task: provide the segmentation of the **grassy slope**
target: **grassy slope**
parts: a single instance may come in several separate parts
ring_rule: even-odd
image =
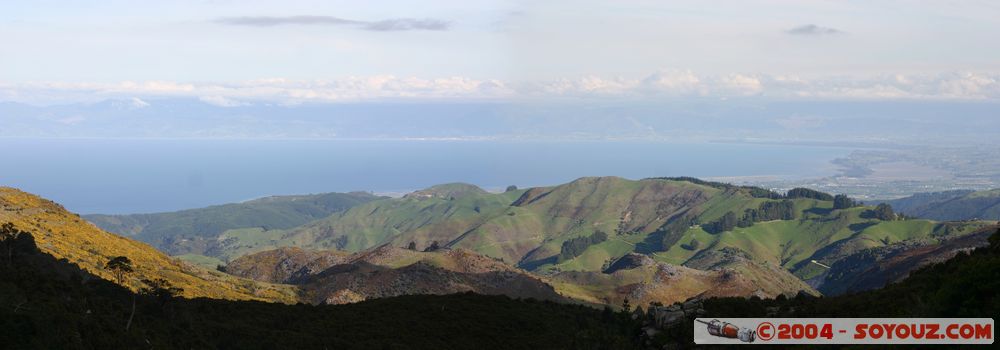
[[[686,208],[696,207],[719,190],[686,182],[660,180],[632,181],[614,177],[582,178],[567,184],[550,188],[532,189],[518,207],[511,208],[512,216],[503,216],[491,219],[466,236],[458,245],[509,261],[520,261],[527,264],[544,261],[558,254],[562,243],[572,238],[591,235],[597,231],[604,231],[611,237],[608,241],[591,247],[581,256],[566,262],[568,269],[598,270],[607,258],[620,256],[630,251],[674,215]],[[546,268],[552,264],[543,263],[536,266]]]
[[[764,264],[739,259],[725,264],[717,270],[705,271],[676,266],[657,264],[616,271],[611,274],[583,271],[571,271],[559,273],[546,279],[561,294],[575,299],[597,304],[620,305],[626,297],[635,305],[647,305],[653,301],[668,304],[684,301],[695,296],[745,296],[758,294],[768,297],[774,297],[781,294],[794,294],[801,291],[813,294],[819,293],[799,279],[782,269]]]
[[[662,261],[674,263],[684,263],[702,251],[733,247],[746,251],[757,260],[779,265],[794,272],[803,279],[812,278],[823,271],[808,261],[815,260],[828,265],[847,255],[867,248],[878,247],[910,239],[931,239],[940,232],[938,223],[926,220],[884,221],[863,219],[858,216],[865,208],[832,211],[828,216],[816,218],[758,223],[748,228],[741,228],[715,235],[708,234],[699,228],[688,230],[682,242],[695,238],[702,242],[705,248],[697,251],[689,251],[677,246],[671,248],[667,253],[659,255],[664,257]],[[950,234],[954,236],[966,234],[982,226],[976,223],[961,225],[961,230]]]
[[[105,232],[54,203],[31,194],[7,187],[0,187],[0,222],[12,222],[20,229],[31,233],[42,252],[77,264],[89,273],[111,280],[113,276],[103,266],[111,257],[126,256],[132,260],[136,270],[131,280],[125,284],[133,290],[141,286],[138,280],[145,279],[163,278],[184,289],[184,295],[188,297],[206,297],[228,299],[249,299],[288,302],[295,302],[295,291],[292,287],[266,284],[238,278],[215,271],[203,269],[171,258],[144,243]]]
[[[359,251],[388,242],[405,232],[414,232],[413,239],[397,244],[403,246],[412,241],[422,250],[436,240],[443,246],[453,237],[459,235],[480,222],[483,218],[500,215],[522,191],[515,191],[499,194],[471,191],[463,192],[457,197],[452,196],[453,192],[448,187],[438,187],[440,196],[425,197],[421,196],[408,196],[403,198],[377,200],[285,232],[282,239],[312,248],[334,248],[352,251]]]
[[[215,269],[221,265],[225,265],[225,262],[217,258],[202,255],[194,254],[183,254],[185,255],[173,256],[178,259],[201,267],[207,269]]]

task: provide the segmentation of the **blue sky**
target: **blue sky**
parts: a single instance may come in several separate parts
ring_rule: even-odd
[[[993,44],[1000,35],[1000,3],[993,1],[585,1],[184,1],[60,1],[0,2],[0,100],[45,104],[110,98],[195,97],[221,105],[237,105],[260,100],[286,103],[350,101],[389,98],[460,99],[593,97],[638,98],[659,96],[906,99],[1000,99],[1000,45]]]

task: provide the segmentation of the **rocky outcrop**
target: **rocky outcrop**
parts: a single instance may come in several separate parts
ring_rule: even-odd
[[[683,321],[687,318],[692,317],[704,316],[705,312],[700,298],[693,298],[681,303],[677,303],[667,306],[661,306],[651,305],[647,310],[646,316],[649,321],[649,325],[651,325],[661,329],[666,328]]]
[[[752,259],[750,255],[744,251],[740,249],[732,247],[725,247],[718,250],[709,249],[703,250],[687,261],[684,265],[693,268],[703,270],[710,270],[736,263],[748,261]]]
[[[635,253],[629,253],[614,261],[606,270],[602,271],[607,274],[610,274],[620,270],[627,270],[655,264],[653,259],[646,255]]]
[[[686,301],[675,303],[669,306],[657,305],[651,304],[645,312],[638,306],[631,316],[642,323],[642,330],[641,337],[645,339],[645,343],[647,346],[651,344],[651,339],[665,329],[672,328],[680,324],[698,317],[703,317],[706,313],[701,298],[693,298]]]
[[[274,283],[297,284],[309,276],[320,272],[332,266],[346,262],[350,257],[349,253],[332,250],[310,250],[294,247],[286,247],[243,256],[236,259],[228,264],[225,268],[225,272],[233,275],[264,282]]]

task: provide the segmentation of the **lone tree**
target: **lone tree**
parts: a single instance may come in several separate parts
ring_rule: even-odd
[[[834,202],[833,209],[845,209],[855,207],[859,204],[848,196],[843,194],[839,194],[834,197]]]
[[[16,243],[15,242],[24,232],[17,229],[13,223],[8,222],[0,225],[0,240],[4,243],[7,253],[7,264],[9,268],[12,264],[13,251]]]
[[[127,257],[123,256],[119,256],[111,259],[105,264],[105,268],[111,271],[119,285],[124,285],[125,278],[134,271],[134,269],[131,260]]]
[[[131,274],[134,270],[131,260],[127,257],[123,256],[119,256],[111,259],[105,264],[105,268],[111,271],[118,283],[120,285],[124,286],[124,282],[126,277]],[[128,331],[133,321],[136,310],[136,294],[132,293],[132,301],[131,312],[124,330]]]
[[[683,244],[680,246],[684,249],[688,250],[693,251],[697,250],[700,246],[700,242],[696,239],[692,238],[690,242],[687,244]]]
[[[877,206],[873,209],[864,211],[861,216],[864,218],[875,219],[886,221],[891,221],[899,219],[899,218],[894,212],[892,208],[889,204],[883,203]]]

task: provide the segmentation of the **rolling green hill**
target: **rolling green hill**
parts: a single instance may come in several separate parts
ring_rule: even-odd
[[[362,253],[392,247],[422,251],[437,247],[470,251],[529,271],[541,277],[564,296],[592,303],[618,304],[626,297],[638,301],[675,301],[695,295],[773,295],[817,292],[808,284],[821,285],[827,267],[861,252],[888,246],[910,247],[913,241],[925,247],[975,232],[988,222],[940,222],[899,217],[888,207],[861,206],[839,197],[802,188],[783,195],[758,188],[727,185],[685,178],[630,180],[614,177],[589,177],[558,186],[490,193],[466,184],[449,184],[418,191],[401,198],[375,200],[289,230],[240,229],[223,232],[218,256],[228,260],[248,253],[289,246],[321,250],[331,249]],[[625,256],[645,256],[650,264],[606,273],[606,268]],[[849,278],[843,288],[853,288]],[[407,267],[411,261],[393,267]]]
[[[223,231],[216,248],[205,253],[225,261],[247,253],[288,246],[357,252],[385,244],[422,250],[435,245],[473,251],[544,275],[564,271],[598,271],[617,258],[633,252],[649,255],[653,260],[678,265],[711,265],[712,252],[734,247],[748,254],[751,260],[782,267],[807,280],[823,272],[812,260],[828,265],[857,251],[908,240],[963,235],[983,225],[975,222],[946,225],[928,220],[903,220],[894,215],[877,217],[875,208],[852,205],[835,208],[834,196],[799,188],[786,196],[758,188],[734,186],[685,178],[630,180],[614,177],[586,177],[558,186],[490,193],[466,184],[439,185],[398,198],[371,201],[295,228],[285,229],[246,228]],[[581,241],[601,231],[607,238],[599,242]]]
[[[974,192],[963,190],[931,193],[922,193],[900,199],[885,201],[901,212],[911,216],[936,220],[1000,220],[1000,189]]]
[[[585,177],[562,185],[491,193],[469,184],[444,184],[417,191],[400,198],[373,199],[294,228],[246,227],[228,229],[202,239],[209,244],[189,258],[207,265],[231,261],[245,255],[285,247],[362,253],[390,247],[410,251],[433,251],[438,248],[470,251],[543,277],[559,294],[586,302],[615,304],[627,297],[637,300],[678,300],[715,290],[730,290],[732,295],[764,295],[793,294],[803,290],[812,293],[823,283],[828,267],[864,251],[890,246],[910,247],[914,241],[928,247],[984,228],[986,222],[941,222],[900,217],[888,206],[861,206],[848,198],[800,188],[781,194],[759,188],[731,185],[688,178],[659,178],[632,180],[615,177]],[[606,268],[629,254],[643,256],[653,263],[644,266],[605,273]],[[392,292],[365,289],[372,295],[397,295]],[[685,288],[663,289],[663,281],[667,281]],[[193,241],[165,235],[163,240],[173,242]],[[854,279],[846,278],[841,288],[851,289]],[[392,269],[408,267],[414,261],[388,266]],[[665,270],[680,271],[675,277],[665,278]],[[456,270],[445,268],[442,273],[451,274]],[[415,268],[414,274],[430,272]],[[876,285],[866,280],[866,288]]]
[[[361,192],[331,193],[310,195],[276,196],[257,199],[241,203],[228,204],[166,213],[119,215],[85,215],[84,218],[105,230],[144,241],[171,255],[184,255],[195,261],[206,261],[200,255],[212,255],[205,252],[212,249],[215,239],[226,230],[235,229],[254,228],[262,230],[285,229],[295,227],[369,201],[384,198]]]

